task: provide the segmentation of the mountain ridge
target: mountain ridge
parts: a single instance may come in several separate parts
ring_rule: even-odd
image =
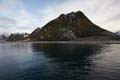
[[[60,16],[53,20],[49,22],[44,26],[42,28],[38,28],[33,31],[30,35],[30,39],[34,41],[63,41],[76,40],[80,40],[80,38],[86,38],[95,36],[98,37],[98,35],[101,39],[105,39],[104,38],[108,40],[111,39],[115,39],[119,37],[117,35],[98,26],[88,19],[88,18],[83,12],[79,11],[75,12],[73,12],[66,14],[61,14]]]

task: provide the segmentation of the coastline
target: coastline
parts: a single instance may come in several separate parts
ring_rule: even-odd
[[[51,43],[51,44],[55,43],[62,44],[120,44],[120,41],[11,41],[13,42],[7,41],[3,41],[5,42],[0,42],[0,44],[13,43],[39,43],[44,44]]]

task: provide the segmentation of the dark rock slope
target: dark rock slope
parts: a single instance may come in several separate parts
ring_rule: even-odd
[[[117,35],[113,33],[103,29],[93,23],[80,11],[76,12],[72,12],[68,14],[62,14],[57,18],[51,21],[44,26],[40,29],[41,28],[38,28],[31,33],[30,38],[31,40],[36,41],[60,41],[77,40],[82,40],[84,38],[88,40],[91,39],[92,41],[92,39],[96,40],[94,39],[103,40],[110,40],[117,39],[118,37]]]

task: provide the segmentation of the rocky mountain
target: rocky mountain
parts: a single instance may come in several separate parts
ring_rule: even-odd
[[[6,41],[9,35],[7,34],[0,34],[0,41]]]
[[[109,31],[105,30],[91,22],[84,14],[83,12],[79,11],[75,12],[73,12],[66,14],[62,14],[57,18],[51,21],[41,28],[38,28],[33,31],[30,35],[30,39],[34,41],[60,41],[77,40],[86,40],[84,39],[90,40],[94,40],[92,39],[97,40],[95,39],[100,40],[108,40],[117,39],[118,37],[117,35]]]
[[[30,35],[31,38],[36,38],[37,41],[39,38],[37,38],[41,29],[39,28],[35,29]]]
[[[7,39],[7,41],[22,41],[26,40],[29,35],[28,33],[14,33],[10,34],[10,35]]]

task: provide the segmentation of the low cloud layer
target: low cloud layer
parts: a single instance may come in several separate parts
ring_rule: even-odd
[[[60,14],[65,13],[65,14],[73,11],[77,11],[80,10],[85,13],[86,16],[96,24],[100,26],[105,29],[115,32],[115,31],[120,30],[120,1],[118,0],[81,0],[62,0],[60,3],[60,0],[52,0],[52,2],[49,1],[51,0],[0,0],[0,32],[10,32],[8,33],[15,32],[29,32],[29,33],[35,29],[35,28],[44,26],[46,23],[59,16]],[[45,3],[44,4],[44,5],[41,4]]]

